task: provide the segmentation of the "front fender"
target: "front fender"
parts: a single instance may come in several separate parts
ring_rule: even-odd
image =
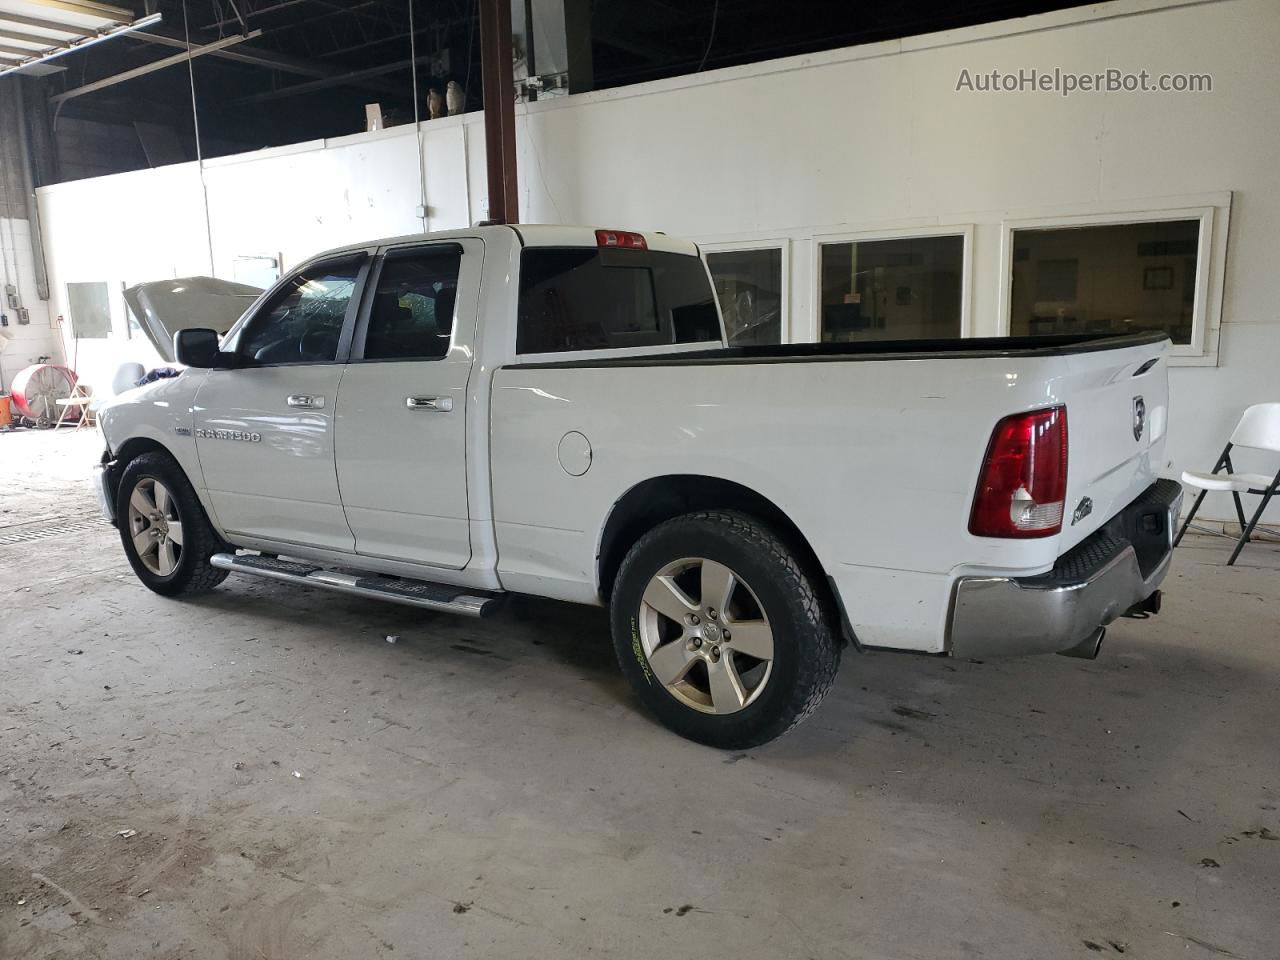
[[[104,405],[99,411],[99,422],[105,438],[110,459],[117,461],[117,469],[124,464],[118,461],[130,459],[138,452],[159,448],[170,454],[185,473],[215,528],[220,527],[208,498],[193,434],[194,400],[206,374],[204,370],[186,369],[177,377],[163,379],[125,392]]]

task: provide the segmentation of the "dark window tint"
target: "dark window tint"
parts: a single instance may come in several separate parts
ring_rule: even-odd
[[[265,364],[330,362],[335,360],[346,311],[354,290],[363,260],[357,259],[319,265],[290,279],[252,320],[239,340],[237,351],[247,361]]]
[[[1010,332],[1014,335],[1037,335],[1166,331],[1175,343],[1190,343],[1194,318],[1199,226],[1198,219],[1014,231],[1013,240],[1012,289],[1010,301]]]
[[[557,352],[618,347],[637,347],[690,342],[719,341],[720,335],[714,296],[703,262],[695,256],[628,250],[533,248],[522,253],[517,349],[519,353]]]
[[[453,246],[408,254],[390,254],[384,262],[371,306],[363,356],[367,360],[390,359],[432,359],[444,357],[448,353],[453,325],[461,252]]]

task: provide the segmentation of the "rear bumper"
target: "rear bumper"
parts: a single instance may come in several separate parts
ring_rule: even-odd
[[[1061,652],[1078,646],[1109,623],[1152,595],[1166,576],[1172,555],[1172,540],[1182,496],[1181,484],[1161,479],[1103,527],[1059,559],[1052,571],[1033,577],[963,577],[955,583],[948,625],[948,652],[955,656],[987,656]]]

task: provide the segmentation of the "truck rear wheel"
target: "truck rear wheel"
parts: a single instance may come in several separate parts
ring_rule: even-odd
[[[693,740],[724,749],[744,749],[776,739],[813,712],[832,686],[841,652],[813,583],[792,551],[768,528],[749,516],[728,511],[691,513],[663,523],[646,534],[631,548],[620,568],[611,599],[612,633],[621,669],[644,704],[670,729]]]
[[[213,567],[208,561],[223,545],[212,528],[194,491],[179,465],[166,453],[150,452],[136,457],[124,467],[117,498],[117,522],[125,552],[136,575],[149,589],[166,596],[191,595],[210,591],[227,577],[228,571]]]

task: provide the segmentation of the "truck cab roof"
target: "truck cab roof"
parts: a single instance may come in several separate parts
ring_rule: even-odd
[[[454,230],[419,233],[371,240],[331,249],[307,258],[306,262],[377,248],[472,237],[488,240],[496,237],[508,242],[513,238],[522,247],[594,247],[598,245],[596,231],[600,229],[615,231],[623,228],[601,228],[590,226],[571,226],[544,224],[494,224]],[[699,253],[697,245],[691,241],[675,237],[656,231],[628,231],[642,236],[649,250],[695,256]]]

